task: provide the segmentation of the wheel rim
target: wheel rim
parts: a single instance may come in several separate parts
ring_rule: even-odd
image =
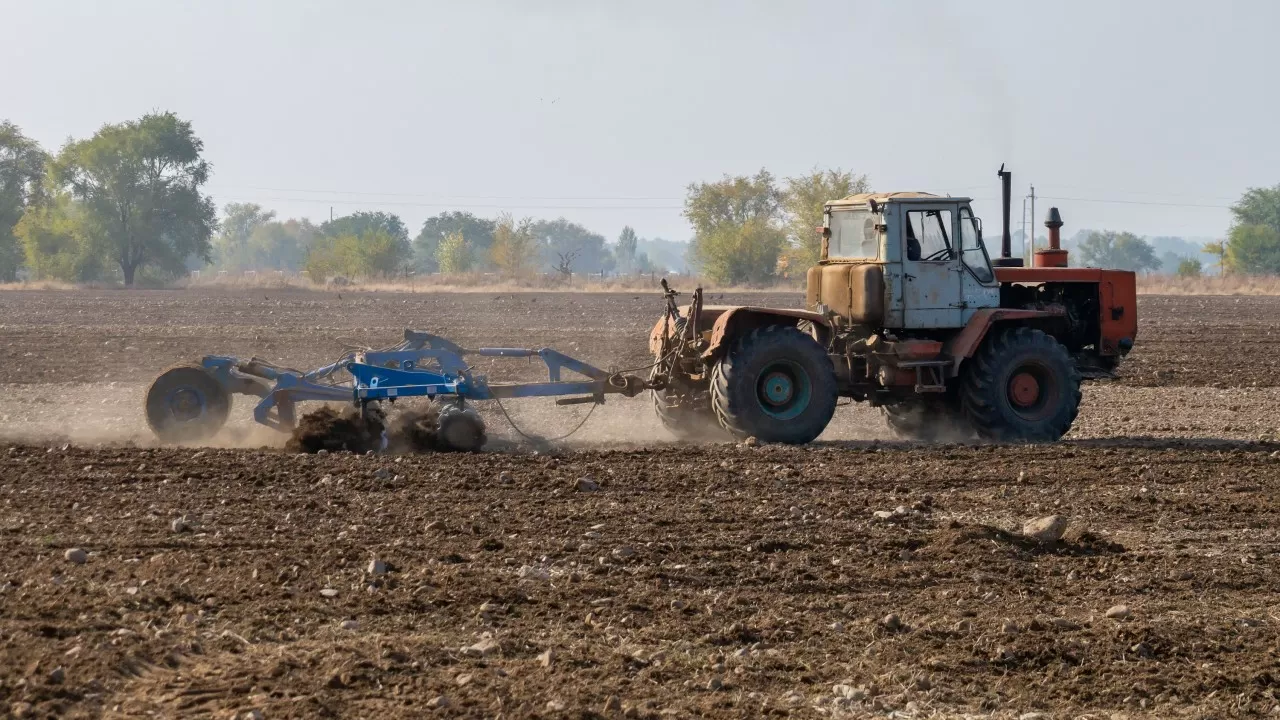
[[[1011,373],[1006,388],[1009,405],[1018,416],[1028,421],[1038,421],[1046,419],[1053,414],[1060,388],[1056,378],[1047,366],[1037,363],[1027,363],[1017,368]]]
[[[176,423],[186,423],[198,420],[205,414],[208,404],[205,395],[197,388],[189,386],[185,386],[172,389],[166,396],[165,403],[169,415]]]
[[[793,419],[801,414],[809,405],[811,397],[811,383],[808,374],[796,363],[789,361],[775,361],[764,368],[756,388],[757,401],[763,411],[771,417],[781,420]]]

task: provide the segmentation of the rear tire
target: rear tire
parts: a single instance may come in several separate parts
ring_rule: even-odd
[[[772,325],[757,329],[737,339],[711,371],[711,405],[721,426],[737,438],[755,437],[758,441],[797,444],[810,443],[823,432],[833,415],[836,404],[838,388],[833,366],[826,350],[811,337],[792,325]]]
[[[1065,348],[1053,338],[1039,330],[1025,327],[1006,329],[991,337],[966,365],[961,384],[961,395],[964,414],[982,438],[1000,442],[1052,442],[1058,440],[1069,431],[1077,415],[1081,398],[1079,373]]]
[[[205,441],[214,436],[226,422],[231,408],[231,394],[203,367],[184,365],[171,368],[160,375],[149,388],[145,403],[148,425],[163,443],[188,443]]]

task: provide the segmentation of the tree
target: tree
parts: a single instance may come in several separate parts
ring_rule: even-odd
[[[252,267],[291,271],[299,269],[309,250],[319,235],[319,229],[308,219],[291,219],[284,222],[269,221],[256,227],[249,238],[249,252],[252,259]]]
[[[4,120],[0,125],[0,282],[11,282],[15,280],[24,253],[14,229],[27,209],[39,199],[48,156],[35,141],[25,137],[17,126]]]
[[[274,211],[265,210],[259,205],[251,203],[230,203],[224,207],[224,217],[220,224],[221,230],[213,242],[213,254],[217,265],[226,270],[239,271],[259,267],[251,241],[253,235],[259,228],[273,220],[276,215]]]
[[[87,230],[82,207],[67,193],[63,192],[30,206],[14,228],[15,235],[21,240],[27,267],[35,278],[73,282],[90,282],[102,279],[104,254]]]
[[[1264,224],[1242,224],[1234,226],[1230,231],[1225,250],[1224,267],[1228,268],[1234,273],[1257,274],[1280,274],[1280,229]]]
[[[397,274],[402,268],[408,257],[408,244],[383,228],[371,227],[361,235],[349,234],[334,236],[321,234],[315,241],[306,257],[305,268],[313,280],[318,282],[335,275],[364,278],[388,277]]]
[[[532,223],[530,229],[536,240],[539,265],[558,269],[561,255],[573,255],[575,267],[584,272],[595,273],[614,268],[614,258],[606,243],[605,238],[581,225],[573,223],[562,217],[552,221],[540,220]]]
[[[623,272],[630,272],[635,270],[635,264],[638,245],[638,237],[633,229],[629,226],[624,226],[620,234],[614,250],[616,267]]]
[[[508,276],[519,276],[525,274],[533,265],[537,258],[538,251],[537,242],[532,227],[532,219],[526,218],[517,223],[510,214],[503,214],[498,220],[495,226],[490,254],[495,265]]]
[[[789,264],[804,272],[819,261],[821,250],[821,236],[817,229],[823,225],[823,215],[825,203],[831,200],[844,198],[857,193],[869,192],[871,188],[867,175],[859,175],[838,168],[834,170],[822,171],[815,169],[806,175],[786,180],[782,201],[782,207],[787,217],[786,229],[790,260]]]
[[[762,219],[774,220],[778,217],[781,209],[782,195],[775,186],[773,176],[762,168],[755,176],[724,177],[721,181],[709,183],[694,183],[689,185],[683,213],[693,226],[696,235],[708,234],[725,225],[744,226],[749,220]]]
[[[472,247],[461,230],[455,230],[441,239],[436,250],[437,266],[442,273],[460,273],[469,271],[472,266],[474,257]]]
[[[126,286],[133,286],[138,269],[152,266],[169,275],[184,274],[188,257],[195,256],[207,262],[210,258],[210,237],[216,225],[216,211],[211,200],[200,193],[209,176],[209,164],[202,158],[203,142],[193,133],[191,125],[171,113],[152,113],[136,121],[104,126],[91,138],[66,144],[52,165],[52,177],[59,187],[66,187],[81,204],[88,232],[102,240],[102,246],[121,270]]]
[[[1257,225],[1269,227],[1280,234],[1280,183],[1270,188],[1249,188],[1231,208],[1234,218],[1233,225]]]
[[[1201,250],[1201,252],[1218,257],[1213,266],[1218,268],[1220,272],[1225,274],[1226,270],[1225,256],[1226,252],[1226,243],[1222,240],[1205,243]]]
[[[1077,251],[1088,266],[1110,268],[1141,272],[1154,271],[1160,269],[1160,260],[1156,257],[1154,249],[1148,242],[1128,232],[1117,233],[1112,231],[1093,231],[1080,244]]]
[[[321,233],[333,237],[348,235],[355,236],[362,236],[372,231],[381,231],[408,245],[408,231],[403,222],[397,215],[380,211],[376,212],[360,211],[325,222],[320,227]]]
[[[772,175],[763,169],[751,177],[724,177],[721,181],[710,183],[694,183],[689,186],[684,213],[694,227],[695,235],[691,249],[691,255],[713,281],[727,284],[742,283],[764,284],[776,276],[779,256],[786,242],[786,235],[779,224],[782,195],[775,186]]]
[[[710,279],[720,284],[731,285],[737,284],[762,285],[774,280],[779,257],[786,244],[786,233],[767,218],[752,218],[741,224],[723,223],[711,232],[700,235],[692,248],[695,260]]]
[[[1197,278],[1201,276],[1202,272],[1202,264],[1200,260],[1196,258],[1184,258],[1177,265],[1176,273],[1178,277],[1189,278]]]
[[[434,272],[439,270],[437,249],[443,238],[454,232],[460,232],[471,249],[473,261],[487,261],[492,243],[495,224],[493,220],[479,218],[468,212],[453,211],[440,214],[427,219],[413,243],[416,264],[421,272]]]

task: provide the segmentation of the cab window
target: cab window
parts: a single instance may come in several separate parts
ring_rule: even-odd
[[[877,259],[879,255],[879,233],[876,226],[881,216],[866,209],[853,209],[851,210],[831,210],[828,221],[830,234],[828,244],[828,257],[838,259]]]
[[[904,232],[906,240],[906,251],[907,259],[913,261],[944,261],[954,257],[951,234],[952,230],[952,214],[950,210],[922,210],[907,212]]]
[[[962,253],[962,260],[965,265],[979,282],[986,283],[994,279],[988,255],[971,212],[968,208],[961,208],[960,213],[960,234]]]

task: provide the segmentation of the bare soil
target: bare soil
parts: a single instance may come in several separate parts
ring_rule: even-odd
[[[868,717],[1252,717],[1272,714],[1280,704],[1280,622],[1276,599],[1280,473],[1275,362],[1280,298],[1142,297],[1138,344],[1119,381],[1088,386],[1079,422],[1067,441],[1050,446],[916,446],[891,442],[874,410],[843,406],[824,440],[805,448],[675,444],[661,434],[644,399],[606,404],[573,442],[542,451],[415,455],[296,454],[239,421],[214,448],[156,448],[140,423],[144,384],[168,365],[223,351],[307,366],[331,361],[351,342],[395,343],[403,326],[434,331],[467,345],[551,346],[608,367],[647,363],[644,336],[660,304],[657,295],[338,295],[296,292],[245,295],[213,292],[6,292],[0,299],[0,539],[0,711],[40,717],[232,716],[258,710],[266,717],[665,717]],[[516,417],[543,434],[575,424],[585,409],[536,405]],[[1064,541],[1043,546],[1017,534],[1026,519],[1052,514],[1070,518]],[[722,301],[794,304],[798,298],[729,296]],[[535,369],[516,363],[502,377],[535,376]],[[72,547],[87,551],[83,565],[64,557]]]

